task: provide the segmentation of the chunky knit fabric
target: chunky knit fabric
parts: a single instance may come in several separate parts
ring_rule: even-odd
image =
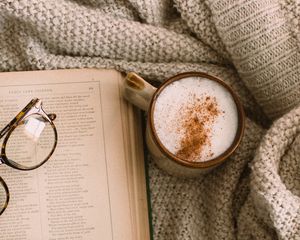
[[[245,135],[240,146],[229,161],[205,176],[194,179],[185,179],[173,177],[157,168],[149,156],[149,168],[154,238],[159,240],[238,239],[300,239],[300,136],[300,108],[296,108],[300,101],[300,66],[299,51],[300,43],[299,20],[299,0],[173,0],[60,0],[1,0],[0,5],[0,71],[69,68],[113,68],[123,71],[135,71],[150,81],[161,81],[177,73],[187,71],[203,71],[218,76],[231,85],[239,95],[244,105],[247,117]],[[278,119],[269,127],[269,122]]]

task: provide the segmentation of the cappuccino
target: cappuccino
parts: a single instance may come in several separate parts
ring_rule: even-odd
[[[169,83],[157,97],[154,107],[153,116],[154,129],[161,144],[171,153],[177,157],[184,160],[194,162],[208,161],[219,156],[227,150],[233,143],[237,133],[238,127],[238,112],[236,104],[229,90],[219,83],[215,81],[201,77],[188,77]]]

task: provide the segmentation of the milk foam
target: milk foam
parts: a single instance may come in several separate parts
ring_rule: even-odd
[[[176,154],[176,153],[180,147],[180,142],[184,135],[184,131],[181,130],[182,120],[182,110],[185,107],[190,105],[195,97],[203,98],[209,96],[216,99],[220,113],[216,118],[211,127],[210,144],[203,146],[203,149],[199,156],[195,161],[206,161],[217,157],[227,150],[233,142],[237,132],[238,126],[238,114],[236,105],[232,96],[226,88],[217,82],[205,78],[197,77],[188,77],[174,82],[165,87],[165,88],[159,95],[156,101],[153,114],[154,123],[154,127],[161,142],[171,153]]]

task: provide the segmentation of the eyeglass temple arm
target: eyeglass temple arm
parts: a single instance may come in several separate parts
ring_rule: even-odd
[[[18,120],[16,116],[15,118],[0,131],[0,140],[3,136],[7,135],[6,134],[17,121]],[[56,118],[56,114],[52,113],[48,114],[47,115],[51,121],[54,121]],[[42,117],[37,118],[41,121],[45,121],[46,120]],[[23,124],[23,121],[22,122]]]

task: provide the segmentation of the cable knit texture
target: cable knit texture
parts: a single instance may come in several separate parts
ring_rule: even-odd
[[[241,145],[228,161],[208,174],[194,179],[184,179],[171,176],[157,168],[148,156],[154,240],[247,239],[300,239],[300,107],[296,108],[300,101],[300,63],[299,0],[138,0],[1,0],[0,5],[0,71],[70,68],[114,68],[121,71],[135,71],[148,80],[160,82],[174,74],[186,71],[202,71],[218,76],[231,85],[240,97],[247,115],[245,133]],[[270,121],[275,122],[268,128]]]

